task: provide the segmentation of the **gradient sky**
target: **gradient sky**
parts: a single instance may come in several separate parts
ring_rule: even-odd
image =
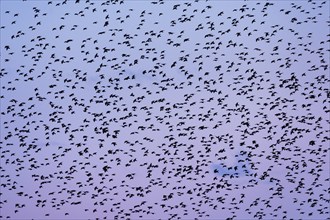
[[[0,219],[260,219],[329,219],[330,188],[329,121],[329,80],[329,1],[107,1],[1,1],[1,143],[1,184]]]

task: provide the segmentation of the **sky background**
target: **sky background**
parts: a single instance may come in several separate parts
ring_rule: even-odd
[[[330,186],[329,165],[329,97],[329,1],[99,1],[1,1],[1,132],[0,148],[1,154],[1,183],[0,218],[23,219],[195,219],[329,219]]]

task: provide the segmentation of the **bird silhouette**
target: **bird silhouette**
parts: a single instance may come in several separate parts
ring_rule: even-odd
[[[63,1],[30,1],[1,2],[1,117],[0,218],[83,219],[285,219],[327,219],[329,215],[328,181],[329,177],[329,64],[328,1],[274,2],[249,1],[245,2],[199,1],[182,2],[157,0],[140,2],[116,0],[98,1],[82,0]]]

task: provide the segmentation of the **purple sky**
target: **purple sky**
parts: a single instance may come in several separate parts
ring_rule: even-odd
[[[270,219],[329,219],[330,186],[329,131],[329,80],[329,1],[83,1],[8,1],[1,1],[1,138],[0,142],[1,170],[0,218],[23,219]]]

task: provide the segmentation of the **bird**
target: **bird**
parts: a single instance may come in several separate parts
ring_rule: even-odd
[[[95,1],[85,0],[46,2],[19,1],[2,3],[1,99],[1,169],[0,218],[63,219],[68,217],[79,219],[91,218],[106,219],[268,219],[326,219],[329,215],[328,183],[329,179],[329,81],[328,16],[329,1],[279,2],[261,2],[257,1],[239,2],[203,1],[175,2],[159,0],[138,2],[117,0]]]

